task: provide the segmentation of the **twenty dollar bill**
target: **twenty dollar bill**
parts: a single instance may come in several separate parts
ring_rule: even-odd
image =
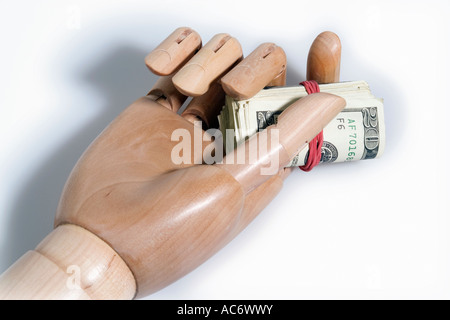
[[[342,162],[377,158],[382,155],[385,145],[385,131],[383,105],[383,100],[372,95],[368,85],[365,81],[355,81],[320,85],[320,91],[335,94],[342,97],[346,100],[346,106],[343,111],[326,126],[323,132],[324,140],[321,152],[321,163]],[[286,108],[297,100],[308,95],[303,86],[296,87],[283,87],[264,89],[252,98],[247,100],[237,101],[227,96],[225,105],[219,117],[219,122],[223,137],[227,137],[225,131],[229,129],[234,129],[233,142],[224,138],[225,150],[227,154],[238,145],[257,132],[277,122],[278,115]],[[307,147],[294,157],[289,166],[303,166],[307,160],[309,148]]]

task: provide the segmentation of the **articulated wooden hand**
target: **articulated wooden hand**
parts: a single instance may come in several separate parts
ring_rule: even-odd
[[[65,186],[56,215],[54,231],[34,250],[29,252],[0,277],[0,298],[57,298],[125,299],[147,295],[166,286],[194,269],[220,249],[244,228],[274,197],[282,187],[284,177],[290,172],[283,167],[345,106],[345,100],[336,96],[323,93],[313,94],[294,103],[281,114],[276,124],[259,133],[216,164],[208,165],[204,163],[203,153],[214,148],[219,154],[222,147],[216,142],[205,141],[200,147],[201,153],[195,150],[195,137],[209,136],[204,130],[217,127],[217,116],[223,104],[224,92],[236,98],[248,99],[268,84],[285,85],[286,58],[282,49],[272,44],[263,44],[243,61],[241,48],[237,40],[225,34],[217,35],[201,49],[200,35],[188,28],[179,28],[172,34],[145,59],[150,71],[162,76],[148,95],[139,99],[123,111],[97,138],[84,153],[73,170]],[[333,33],[323,33],[313,42],[308,61],[308,75],[318,80],[338,81],[340,47],[339,40]],[[179,140],[172,141],[174,132],[187,134],[190,155],[181,163],[173,159]],[[250,144],[273,136],[279,138],[266,144],[267,150],[251,161]],[[178,112],[187,95],[194,97],[183,113]],[[276,169],[268,172],[268,163],[276,163]],[[241,150],[244,156],[239,163],[237,155]],[[202,126],[194,125],[198,120],[202,120]]]

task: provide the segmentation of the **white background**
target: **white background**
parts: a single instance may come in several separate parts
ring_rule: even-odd
[[[239,39],[246,55],[263,42],[274,42],[283,47],[288,57],[288,85],[294,85],[305,79],[306,59],[309,47],[315,36],[326,29],[336,32],[343,42],[341,80],[367,80],[375,96],[385,98],[385,108],[387,143],[382,159],[321,166],[308,173],[298,170],[287,179],[284,189],[250,226],[221,251],[193,272],[148,299],[369,299],[450,298],[449,207],[449,113],[450,1],[233,1],[1,1],[0,9],[0,273],[51,231],[56,206],[65,180],[81,153],[103,128],[125,107],[139,97],[145,95],[156,79],[144,66],[144,57],[177,26],[190,26],[200,33],[205,43],[216,33],[227,32]]]

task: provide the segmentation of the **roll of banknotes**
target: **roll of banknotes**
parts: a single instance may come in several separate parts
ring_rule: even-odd
[[[324,140],[321,152],[321,163],[343,162],[377,158],[382,155],[385,147],[385,131],[383,105],[383,99],[377,98],[372,94],[368,85],[364,80],[320,85],[320,91],[335,94],[342,97],[346,100],[346,108],[324,128],[323,133]],[[228,96],[219,118],[220,129],[224,138],[225,152],[229,152],[252,135],[277,122],[278,115],[291,104],[297,100],[308,95],[303,85],[294,87],[279,87],[264,89],[252,98],[247,100],[237,101]],[[289,166],[301,166],[305,164],[308,157],[309,148],[307,147],[294,157]],[[228,130],[233,129],[234,133],[231,139]]]

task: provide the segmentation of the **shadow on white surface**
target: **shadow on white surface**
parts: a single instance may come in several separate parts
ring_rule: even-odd
[[[10,220],[6,237],[9,241],[8,245],[2,249],[1,273],[27,251],[32,249],[52,230],[55,213],[61,192],[71,170],[82,153],[95,138],[126,106],[147,93],[157,78],[146,69],[144,62],[144,58],[152,48],[147,51],[134,47],[117,45],[100,63],[83,74],[67,75],[67,77],[80,77],[81,82],[86,82],[100,92],[106,102],[98,115],[57,148],[56,152],[49,154],[41,167],[35,171],[23,188],[18,192],[10,213]],[[66,97],[69,108],[78,108],[70,103],[70,97]],[[84,70],[85,66],[80,65],[76,70]],[[63,55],[66,59],[70,59],[70,55]],[[65,61],[61,61],[60,65],[65,65]],[[83,43],[79,43],[80,47],[83,47]]]

